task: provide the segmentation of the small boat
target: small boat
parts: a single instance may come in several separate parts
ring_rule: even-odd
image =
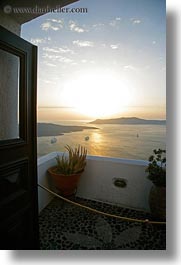
[[[58,142],[57,141],[56,137],[53,137],[51,140],[51,144]]]
[[[86,136],[85,139],[85,141],[88,141],[89,140],[89,136]]]

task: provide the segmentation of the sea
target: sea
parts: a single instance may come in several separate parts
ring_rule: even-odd
[[[54,136],[48,137],[38,137],[38,157],[45,155],[51,152],[65,152],[65,145],[69,145],[74,148],[80,144],[88,149],[88,155],[104,156],[109,157],[132,159],[141,160],[147,160],[152,153],[153,149],[161,148],[162,149],[166,149],[166,125],[131,125],[109,124],[89,124],[89,121],[83,120],[69,121],[55,121],[51,123],[62,125],[74,125],[72,126],[80,125],[99,128],[97,129],[87,129],[82,131],[66,133],[64,135],[56,136],[56,141],[51,141]]]

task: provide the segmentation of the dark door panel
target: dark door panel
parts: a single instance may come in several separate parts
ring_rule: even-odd
[[[26,206],[27,203],[29,203],[29,197],[32,191],[31,190],[31,179],[29,173],[29,166],[28,159],[23,159],[22,161],[12,162],[0,168],[0,210],[3,210],[3,214],[1,217],[1,221],[9,217],[9,213],[10,211],[12,215],[17,209],[16,210],[17,206],[18,205],[22,207]]]
[[[4,228],[2,232],[1,233],[1,238],[0,245],[1,249],[14,249],[19,250],[24,249],[38,249],[38,244],[32,244],[32,241],[37,242],[37,237],[36,230],[33,229],[32,222],[33,215],[32,212],[31,205],[28,206],[23,208],[17,212],[8,219],[4,222],[3,226]]]

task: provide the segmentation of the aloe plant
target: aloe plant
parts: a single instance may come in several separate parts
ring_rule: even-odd
[[[65,147],[68,152],[68,157],[65,156],[65,153],[62,157],[58,156],[56,157],[57,165],[57,172],[66,175],[77,174],[83,171],[86,165],[86,160],[87,152],[86,148],[79,145],[79,146],[73,149],[68,145],[65,146]]]

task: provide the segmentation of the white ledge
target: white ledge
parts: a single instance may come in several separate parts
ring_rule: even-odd
[[[53,153],[49,153],[46,155],[42,156],[38,158],[38,166],[42,165],[43,164],[51,159],[55,158],[57,154],[57,152],[51,152]]]
[[[126,159],[122,158],[108,157],[100,156],[88,155],[87,158],[88,160],[92,160],[108,162],[120,163],[122,164],[133,165],[146,166],[148,165],[148,161],[144,160]],[[38,158],[38,166],[50,160],[51,159],[55,158],[57,155],[57,154],[61,155],[64,153],[62,152],[53,152]]]

